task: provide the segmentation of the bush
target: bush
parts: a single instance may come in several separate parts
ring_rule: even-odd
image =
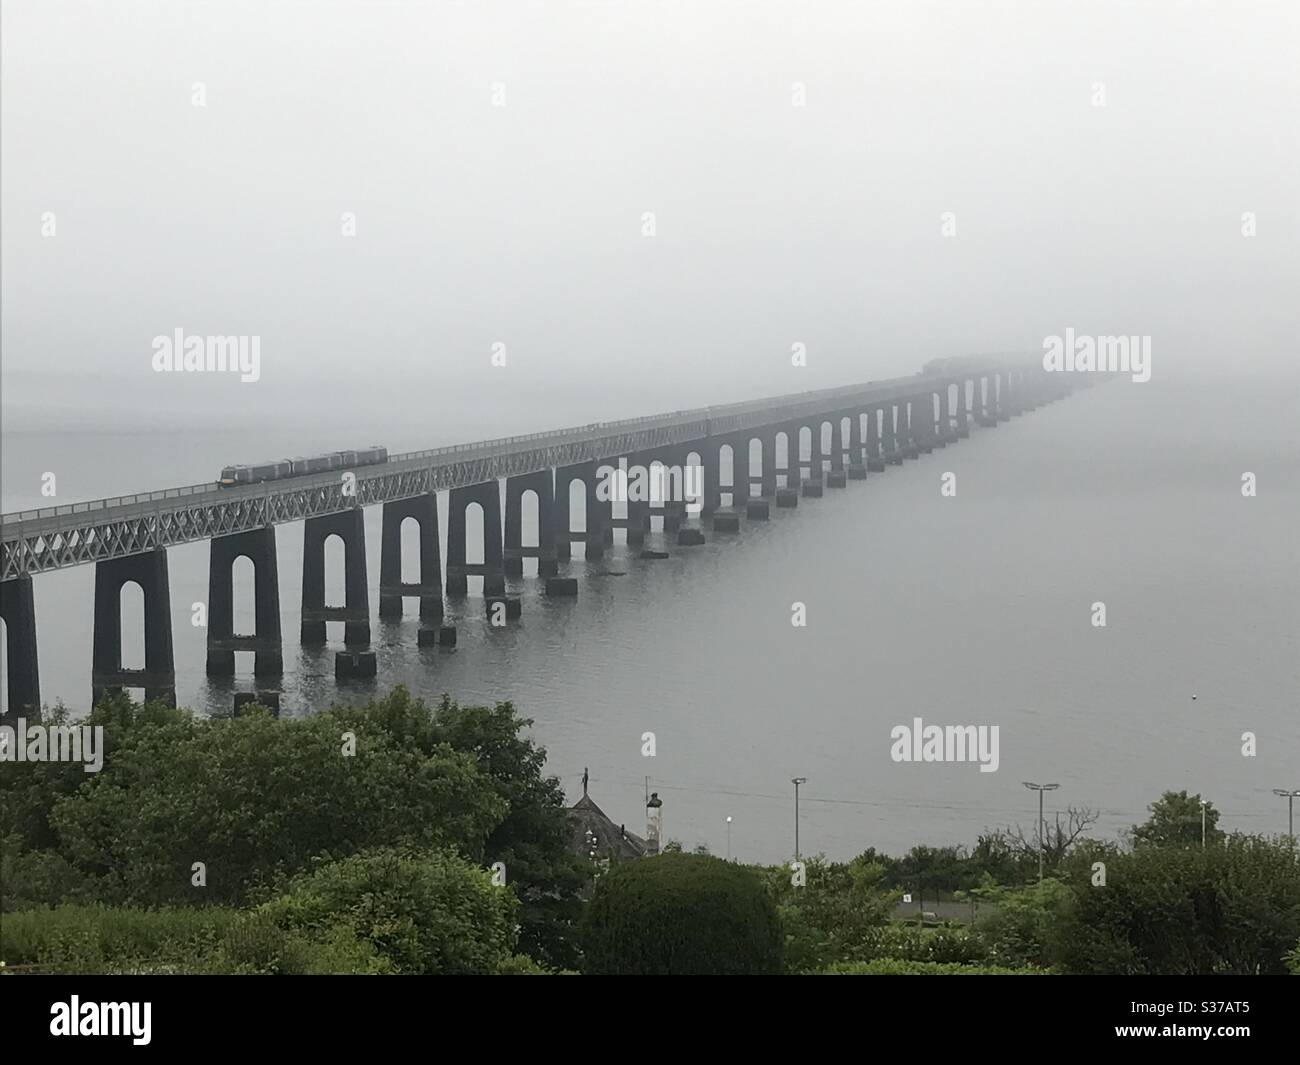
[[[589,974],[770,974],[782,971],[782,932],[775,904],[757,875],[748,868],[709,856],[692,854],[665,854],[624,864],[600,880],[583,921],[584,971]]]
[[[1049,965],[1051,938],[1061,915],[1071,898],[1071,891],[1063,882],[1050,878],[1030,887],[993,889],[985,896],[996,905],[988,915],[980,920],[978,927],[988,949],[987,959],[993,963],[1015,967]]]
[[[820,857],[805,859],[803,887],[792,886],[790,869],[782,865],[765,870],[767,888],[775,900],[784,933],[783,959],[788,972],[813,972],[839,961],[866,960],[873,956],[873,945],[890,918],[898,893],[882,891],[883,867],[860,858],[848,863],[828,862]]]
[[[995,966],[911,961],[887,958],[866,962],[839,963],[822,970],[821,975],[1046,975],[1045,970],[1030,968],[1004,968]]]
[[[382,850],[366,852],[328,864],[314,873],[297,879],[285,894],[263,905],[258,912],[276,928],[308,934],[316,942],[332,942],[342,951],[336,929],[343,927],[385,960],[386,970],[401,974],[493,974],[511,956],[517,939],[517,901],[510,890],[492,885],[489,873],[450,853],[436,851],[415,853]],[[254,943],[250,953],[254,961],[266,953]],[[349,962],[364,963],[362,956],[347,954]]]
[[[202,972],[213,975],[383,975],[395,972],[391,962],[379,955],[371,945],[358,939],[354,932],[345,925],[334,925],[314,935],[279,927],[271,914],[255,911],[239,914],[211,958],[199,966]]]
[[[1225,846],[1202,848],[1143,846],[1110,860],[1106,887],[1093,887],[1082,874],[1073,878],[1071,902],[1052,934],[1054,955],[1068,973],[1129,975],[1286,974],[1285,956],[1300,935],[1300,865],[1294,845],[1284,840],[1233,835]]]
[[[985,961],[988,956],[987,947],[979,933],[965,927],[947,925],[932,929],[918,927],[912,924],[895,923],[877,931],[871,945],[871,958],[863,960],[888,959],[912,962],[966,964]]]
[[[0,922],[0,956],[9,970],[19,966],[32,966],[41,973],[114,974],[138,972],[192,972],[219,944],[237,917],[235,911],[218,907],[167,909],[154,911],[93,906],[66,906],[47,910],[32,910],[6,914]]]

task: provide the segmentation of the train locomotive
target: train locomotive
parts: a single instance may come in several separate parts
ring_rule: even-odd
[[[345,469],[382,464],[388,461],[388,450],[380,445],[362,449],[337,451],[315,456],[288,458],[257,463],[229,465],[223,468],[217,482],[221,487],[232,487],[280,480],[339,469]]]

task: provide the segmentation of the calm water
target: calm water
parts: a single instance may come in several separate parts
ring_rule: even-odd
[[[1300,786],[1300,396],[1296,382],[1244,377],[1216,387],[1166,377],[1141,386],[1121,381],[1089,391],[824,497],[656,563],[629,557],[621,540],[602,562],[569,564],[582,579],[579,600],[547,602],[532,575],[517,583],[524,617],[502,632],[487,625],[474,577],[469,600],[448,607],[461,632],[457,650],[417,649],[413,599],[401,623],[372,622],[380,681],[339,688],[331,665],[342,634],[323,651],[298,648],[302,529],[278,528],[285,657],[283,708],[293,714],[402,683],[431,698],[445,691],[465,702],[511,699],[530,718],[572,800],[589,765],[592,795],[613,819],[642,830],[645,775],[663,797],[666,834],[725,853],[729,815],[734,855],[776,861],[793,850],[793,776],[803,776],[801,848],[846,858],[870,845],[900,852],[915,843],[972,842],[984,827],[1035,820],[1037,805],[1022,780],[1059,781],[1050,809],[1070,802],[1098,809],[1107,834],[1135,823],[1164,788],[1202,791],[1222,809],[1225,828],[1284,831],[1285,805],[1270,789]],[[4,437],[4,511],[37,505],[40,472],[61,470],[59,501],[207,480],[222,462],[303,451],[301,437],[193,432],[173,435],[16,434]],[[90,690],[92,567],[36,578],[42,695],[84,707]],[[195,543],[169,552],[179,701],[205,711],[229,708],[232,686],[204,677],[204,630],[190,626],[190,604],[207,597],[207,545]],[[889,759],[890,729],[920,715],[927,723],[999,725],[1000,769],[989,774],[970,764],[896,764]],[[366,516],[372,613],[377,613],[380,510]],[[252,631],[251,593],[237,591],[237,630]],[[940,474],[957,474],[957,498],[940,497]],[[1258,498],[1241,497],[1242,472],[1258,475]],[[1258,757],[1241,756],[1242,731],[1258,735]],[[791,603],[806,603],[808,627],[791,627]],[[1093,602],[1106,602],[1107,628],[1089,624]],[[640,755],[645,731],[657,734],[657,757]],[[126,663],[143,658],[135,623]],[[332,556],[333,599],[341,602],[341,570]],[[480,436],[512,431],[505,424],[481,427]]]

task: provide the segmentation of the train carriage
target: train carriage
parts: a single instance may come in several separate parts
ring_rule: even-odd
[[[388,462],[388,453],[386,447],[373,445],[362,449],[336,451],[320,455],[296,457],[249,464],[234,464],[223,467],[217,482],[222,488],[268,482],[326,472],[333,470],[374,465]]]

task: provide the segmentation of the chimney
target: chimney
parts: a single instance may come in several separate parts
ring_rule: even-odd
[[[646,804],[647,828],[647,844],[646,851],[647,855],[657,855],[661,852],[662,830],[662,818],[661,814],[662,802],[659,798],[657,793],[652,793]]]

